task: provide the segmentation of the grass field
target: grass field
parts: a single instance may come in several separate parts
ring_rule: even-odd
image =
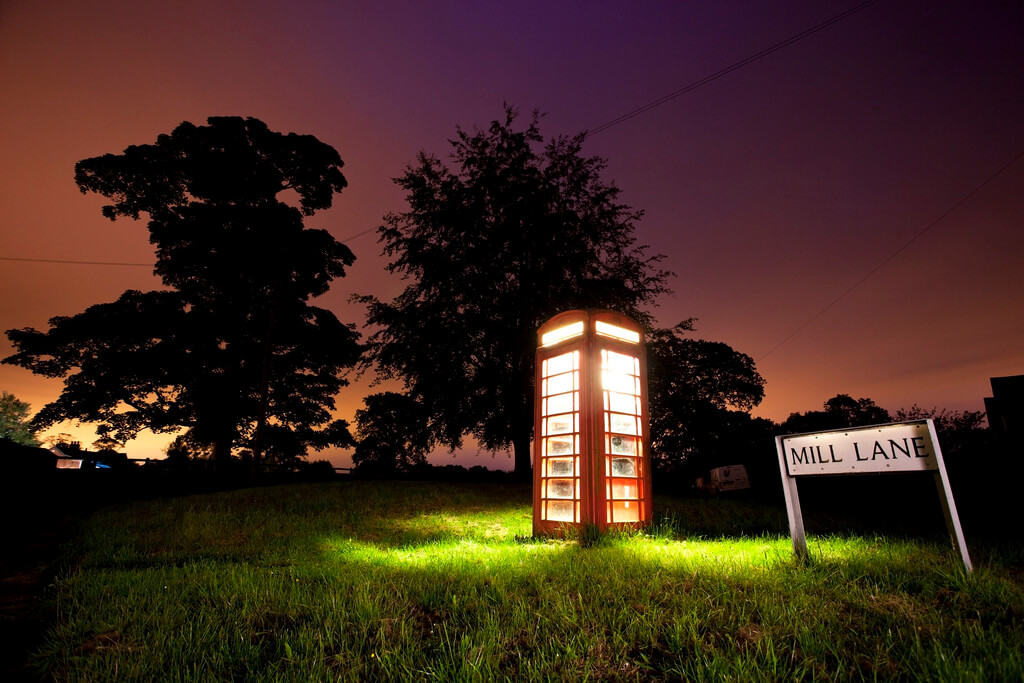
[[[811,563],[794,562],[783,510],[747,503],[707,500],[657,499],[657,525],[645,533],[563,541],[531,539],[529,489],[496,485],[345,481],[260,488],[125,504],[99,511],[85,520],[63,552],[61,569],[46,598],[55,604],[57,622],[30,662],[41,676],[61,680],[577,680],[890,680],[1019,681],[1024,670],[1024,591],[1018,550],[973,550],[976,572],[966,574],[955,551],[946,543],[878,537],[810,536]]]

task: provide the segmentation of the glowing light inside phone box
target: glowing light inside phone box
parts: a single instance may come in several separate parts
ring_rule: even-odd
[[[646,448],[646,372],[641,330],[635,322],[611,311],[570,311],[552,319],[539,329],[540,345],[538,349],[534,469],[534,533],[555,533],[569,526],[595,525],[600,528],[643,525],[650,521],[650,460]]]

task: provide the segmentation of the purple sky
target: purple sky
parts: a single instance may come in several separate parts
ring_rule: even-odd
[[[699,337],[723,341],[752,356],[767,381],[765,401],[755,414],[782,421],[790,412],[816,409],[837,392],[871,398],[888,410],[912,406],[982,410],[990,376],[1024,374],[1024,159],[1013,164],[957,207],[958,203],[1024,150],[1024,20],[1021,2],[878,1],[844,20],[589,139],[584,152],[608,158],[607,177],[623,188],[623,201],[646,212],[637,236],[667,257],[675,292],[655,311],[664,326],[696,316]],[[403,197],[391,182],[421,149],[444,157],[456,125],[482,127],[501,115],[503,101],[546,113],[541,129],[547,136],[590,130],[837,16],[859,2],[445,2],[65,2],[4,1],[0,6],[0,160],[0,257],[153,263],[144,223],[108,222],[99,214],[100,198],[80,195],[72,179],[75,161],[153,141],[185,120],[201,123],[210,115],[256,116],[278,131],[310,133],[339,149],[350,185],[331,210],[309,221],[348,243],[360,260],[322,302],[346,321],[362,323],[362,310],[346,301],[353,292],[392,297],[402,284],[386,274],[373,233],[344,240],[377,226],[385,212],[404,209]],[[35,325],[158,283],[147,268],[0,261],[0,329]],[[0,387],[39,407],[57,395],[60,384],[0,365]],[[361,380],[339,397],[339,413],[348,419],[371,389]],[[164,439],[141,438],[126,447],[133,458],[159,454]],[[91,443],[92,428],[58,427]]]

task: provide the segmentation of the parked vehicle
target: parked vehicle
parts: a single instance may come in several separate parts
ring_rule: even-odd
[[[750,489],[751,485],[745,466],[741,465],[731,465],[715,468],[709,471],[707,476],[698,478],[696,484],[696,488],[713,494]]]

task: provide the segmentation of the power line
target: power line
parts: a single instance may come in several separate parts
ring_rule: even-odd
[[[586,132],[587,137],[601,132],[681,96],[765,57],[816,33],[878,2],[880,0],[869,0],[827,20],[786,39],[781,42],[754,54],[671,93],[600,125],[593,129]]]
[[[344,243],[355,239],[364,235],[368,234],[377,230],[377,228],[373,227],[360,232],[341,239],[340,242]]]
[[[880,0],[869,0],[865,2],[774,45],[656,100],[598,126],[586,132],[587,137],[599,133],[702,86],[816,33],[878,2]],[[0,256],[2,261],[83,265],[138,267],[152,267],[151,263],[141,263],[25,258]],[[347,242],[373,232],[377,228],[370,228],[342,239],[341,242]]]
[[[857,288],[883,268],[913,244],[984,188],[996,178],[1024,157],[1024,152],[1018,154],[1010,161],[1000,168],[972,190],[965,195],[937,218],[874,267],[865,275],[851,285],[831,302],[821,309],[795,330],[764,353],[757,359],[758,363],[805,329]]]

